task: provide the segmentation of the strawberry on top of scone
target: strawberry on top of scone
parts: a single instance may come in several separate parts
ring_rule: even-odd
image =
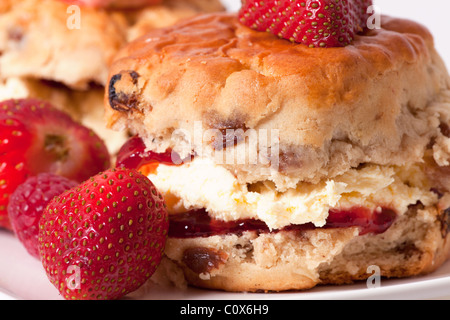
[[[355,34],[361,32],[365,27],[368,16],[367,9],[372,4],[372,0],[351,1],[341,0],[304,0],[300,1],[282,0],[267,0],[263,1],[255,0],[242,0],[243,5],[239,13],[241,23],[258,31],[266,31],[293,42],[302,43],[311,47],[341,47],[352,43]]]

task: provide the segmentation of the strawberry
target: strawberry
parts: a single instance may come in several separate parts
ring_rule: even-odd
[[[20,100],[8,100],[0,103],[0,227],[11,228],[7,213],[9,198],[12,192],[29,177],[44,172],[57,174],[78,182],[85,180],[110,166],[110,157],[104,142],[91,130],[74,121],[68,114],[57,109],[47,102],[33,99],[24,99]]]
[[[30,254],[35,257],[39,258],[38,241],[39,221],[44,210],[47,205],[54,197],[59,195],[65,191],[78,185],[78,183],[61,176],[48,173],[41,173],[36,176],[30,177],[12,193],[8,207],[9,220],[16,236]]]
[[[39,245],[42,263],[50,280],[66,299],[118,299],[137,289],[153,274],[160,262],[165,246],[169,226],[167,209],[162,196],[156,189],[149,179],[133,169],[116,168],[97,175],[78,186],[65,192],[50,202],[41,218],[39,226]]]
[[[258,0],[242,0],[242,6],[239,12],[239,18],[241,23],[249,27],[258,31],[265,31],[270,32],[277,36],[297,43],[301,43],[311,47],[341,47],[351,44],[356,34],[363,31],[366,25],[368,17],[367,8],[372,4],[372,0],[266,0],[262,1]]]

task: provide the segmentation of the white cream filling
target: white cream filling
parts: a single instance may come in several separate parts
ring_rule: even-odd
[[[334,179],[323,181],[317,184],[301,183],[295,188],[282,193],[277,192],[274,185],[270,182],[250,186],[240,184],[230,171],[208,159],[196,158],[190,163],[179,166],[159,165],[155,173],[148,175],[150,179],[165,197],[170,211],[174,213],[187,211],[192,209],[205,208],[213,218],[229,221],[252,218],[262,220],[272,229],[279,229],[291,224],[299,224],[312,223],[319,228],[326,223],[330,208],[350,208],[356,206],[362,206],[374,209],[383,206],[395,209],[400,214],[406,212],[409,205],[420,201],[425,205],[432,205],[438,201],[437,196],[429,190],[421,173],[416,167],[406,168],[383,167],[374,165],[369,165],[360,169],[353,169]]]

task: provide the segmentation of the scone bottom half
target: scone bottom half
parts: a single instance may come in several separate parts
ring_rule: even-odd
[[[135,135],[122,149],[117,164],[138,168],[147,175],[165,197],[170,214],[170,230],[166,250],[167,258],[192,286],[230,291],[264,292],[309,289],[318,285],[352,283],[370,278],[369,266],[376,266],[382,277],[408,277],[429,273],[441,266],[449,257],[450,189],[450,80],[444,64],[434,48],[433,39],[426,28],[411,21],[385,17],[382,29],[356,36],[353,44],[342,48],[314,49],[243,27],[233,14],[206,14],[184,21],[172,27],[154,31],[125,47],[112,67],[105,100],[108,125],[117,130],[129,129]],[[228,154],[235,155],[242,151],[254,150],[257,158],[245,153],[245,160],[257,159],[256,163],[225,161]],[[266,139],[253,140],[251,133],[267,133]],[[199,129],[201,139],[195,140]]]

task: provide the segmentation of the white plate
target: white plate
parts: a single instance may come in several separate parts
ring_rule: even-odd
[[[300,300],[329,300],[338,299],[342,300],[371,299],[409,299],[450,299],[450,261],[435,273],[422,277],[402,279],[381,280],[380,288],[369,289],[364,281],[356,285],[341,286],[328,286],[318,287],[309,291],[270,294],[230,293],[190,288],[186,290],[150,286],[145,295],[138,299],[161,300]],[[49,300],[61,300],[62,298],[47,278],[40,261],[29,255],[19,241],[15,238],[11,232],[0,230],[0,299]]]
[[[365,282],[354,285],[334,287],[318,287],[309,291],[298,293],[258,294],[243,293],[239,294],[194,289],[182,290],[176,290],[169,288],[151,288],[142,299],[156,299],[215,300],[237,300],[274,300],[278,299],[289,300],[351,299],[450,299],[450,260],[435,273],[422,277],[381,281],[381,287],[374,289],[368,289]],[[60,300],[61,296],[48,280],[40,262],[29,255],[15,237],[9,232],[0,229],[0,299],[4,300],[9,299]],[[429,0],[426,6],[421,5],[422,1],[418,0],[399,0],[394,2],[390,0],[375,0],[385,13],[405,16],[421,22],[429,27],[435,36],[437,46],[445,61],[450,65],[450,44],[445,26],[446,17],[450,3],[438,0]],[[237,10],[240,4],[240,0],[223,0],[230,10]],[[439,6],[439,10],[434,9]],[[433,6],[430,2],[434,2]]]

